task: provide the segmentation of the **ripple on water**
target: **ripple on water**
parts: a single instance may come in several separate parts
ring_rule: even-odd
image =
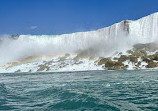
[[[157,103],[158,105],[158,75],[156,71],[96,71],[89,71],[91,72],[85,71],[87,72],[76,72],[54,73],[36,73],[30,74],[26,73],[12,74],[0,74],[0,110],[46,110],[51,111],[66,110],[111,110],[115,111],[126,110],[136,111],[143,110],[157,110],[158,108]]]

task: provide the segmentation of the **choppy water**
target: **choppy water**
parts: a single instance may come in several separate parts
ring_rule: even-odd
[[[92,110],[97,111],[107,110],[116,111],[122,111],[126,110],[135,111],[144,110],[149,111],[158,110],[158,71],[148,71],[143,70],[139,71],[98,71],[76,72],[52,73],[22,73],[14,74],[16,73],[4,74],[0,74],[0,110],[19,111],[51,111],[69,110],[78,111]]]

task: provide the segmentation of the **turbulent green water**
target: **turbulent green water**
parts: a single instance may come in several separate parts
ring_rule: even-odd
[[[134,111],[145,110],[149,111],[158,110],[158,71],[149,71],[141,70],[139,71],[98,71],[76,72],[52,73],[20,73],[0,74],[0,110],[23,111],[23,110],[28,111],[57,111],[64,110],[85,111],[89,110],[100,111],[104,110],[106,111],[110,110],[115,111],[122,111],[127,110]]]

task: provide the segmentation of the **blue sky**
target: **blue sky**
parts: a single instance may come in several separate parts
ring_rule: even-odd
[[[117,22],[128,19],[135,20],[147,15],[158,11],[158,0],[0,0],[0,34],[59,34],[76,32],[93,30],[111,25]]]

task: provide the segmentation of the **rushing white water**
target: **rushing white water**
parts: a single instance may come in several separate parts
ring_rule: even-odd
[[[3,39],[0,43],[0,48],[1,52],[0,57],[4,59],[0,59],[0,64],[4,64],[8,62],[12,62],[17,60],[31,56],[53,55],[63,54],[67,53],[74,54],[80,54],[86,56],[109,56],[113,54],[114,52],[119,51],[124,51],[130,48],[133,44],[138,43],[144,43],[151,42],[155,41],[158,37],[158,13],[155,13],[135,21],[123,21],[119,23],[117,23],[111,26],[94,31],[83,32],[79,32],[70,34],[56,35],[20,35],[19,39],[14,40],[7,37],[3,38],[1,39]]]
[[[130,31],[130,35],[132,38],[133,36],[135,40],[141,42],[145,43],[150,42],[152,42],[158,39],[158,12],[153,14],[152,14],[146,17],[144,17],[136,21],[132,21],[129,26]]]

